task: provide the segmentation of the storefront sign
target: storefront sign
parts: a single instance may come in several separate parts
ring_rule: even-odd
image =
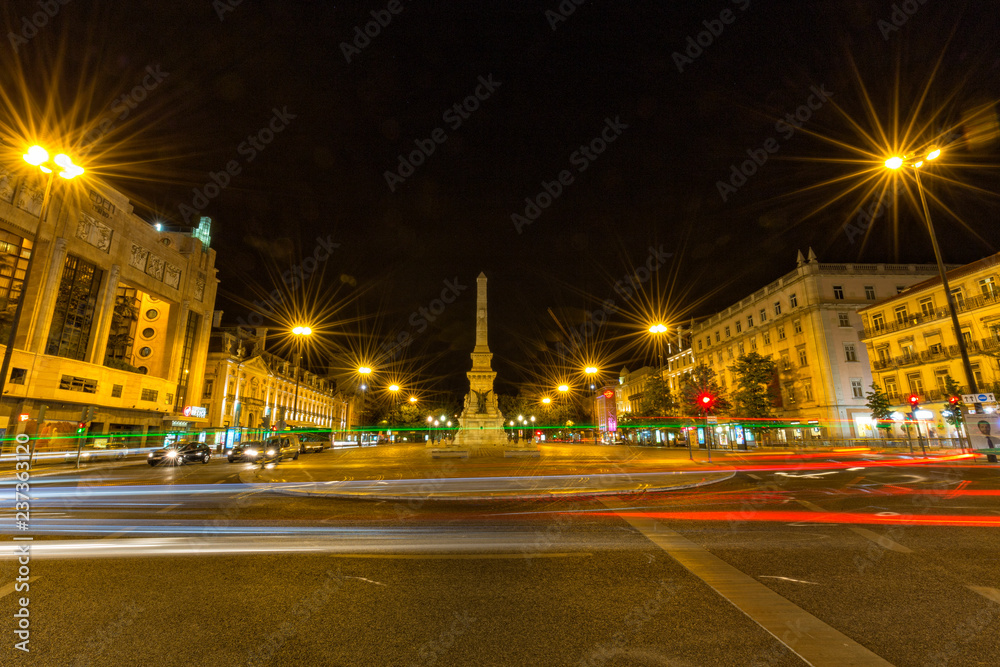
[[[205,418],[207,415],[207,409],[203,407],[195,406],[186,406],[183,411],[183,415],[198,418]]]

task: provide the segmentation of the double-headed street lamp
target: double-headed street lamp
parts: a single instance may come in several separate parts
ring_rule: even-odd
[[[31,274],[32,266],[37,250],[41,229],[46,219],[50,202],[50,197],[54,176],[57,170],[61,178],[69,180],[84,173],[84,168],[74,164],[67,155],[60,153],[50,160],[49,152],[40,146],[36,145],[29,148],[22,158],[29,164],[38,167],[40,171],[48,175],[38,219],[38,224],[35,231],[18,301],[15,310],[0,370],[0,399],[3,395],[8,375],[20,320]]]
[[[946,270],[934,229],[920,175],[921,169],[925,164],[938,158],[941,154],[941,149],[934,148],[922,157],[908,157],[892,156],[885,160],[885,168],[898,172],[904,167],[912,168],[921,202],[924,219],[931,241],[951,318],[966,377],[969,393],[978,394],[978,389],[959,321],[956,303],[950,288]]]

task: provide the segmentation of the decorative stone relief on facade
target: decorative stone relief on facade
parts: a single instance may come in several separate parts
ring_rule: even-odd
[[[196,279],[195,284],[195,290],[194,288],[195,298],[199,301],[204,301],[204,293],[206,285],[206,279],[204,273],[199,273]]]
[[[163,281],[168,285],[179,290],[179,286],[181,274],[180,268],[169,263],[165,263],[165,267]]]
[[[145,270],[146,274],[162,281],[164,277],[165,261],[162,259],[154,255],[150,255],[148,258]]]
[[[15,189],[15,185],[13,176],[9,170],[4,167],[0,167],[0,200],[12,203]]]
[[[39,216],[41,212],[44,194],[43,190],[26,186],[22,186],[19,193],[17,206],[32,215]]]
[[[105,252],[110,252],[111,240],[114,231],[108,226],[103,223],[84,213],[81,213],[77,229],[76,236],[90,244]]]
[[[149,251],[137,244],[133,243],[131,247],[131,253],[129,261],[129,265],[144,272],[149,252]]]

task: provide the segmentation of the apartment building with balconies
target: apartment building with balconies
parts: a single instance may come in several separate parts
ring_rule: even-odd
[[[934,265],[892,264],[842,264],[820,263],[810,248],[807,259],[798,253],[796,269],[724,310],[693,325],[691,335],[696,364],[703,362],[713,369],[722,388],[730,393],[737,384],[729,368],[739,356],[752,352],[771,357],[778,365],[772,388],[776,417],[789,423],[789,428],[779,431],[779,439],[844,438],[864,436],[869,419],[865,394],[873,379],[865,347],[859,336],[863,323],[859,311],[885,297],[896,294],[936,273]]]
[[[870,360],[874,380],[901,413],[909,413],[908,396],[914,393],[921,398],[921,406],[935,415],[925,425],[932,437],[954,437],[954,431],[940,415],[947,406],[946,380],[949,376],[966,392],[968,383],[940,276],[936,276],[915,284],[897,294],[864,308],[860,312],[864,324],[863,339]],[[969,355],[978,391],[994,391],[1000,378],[1000,254],[996,254],[967,265],[950,269],[947,277],[956,303],[961,331]]]

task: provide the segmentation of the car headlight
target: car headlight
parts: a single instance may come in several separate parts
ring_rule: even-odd
[[[153,453],[151,451],[148,455],[148,458],[152,458],[153,457]]]
[[[170,458],[174,458],[177,457],[178,453],[173,450],[166,452],[166,456]]]
[[[249,456],[256,456],[257,454],[256,450],[250,449],[246,449],[244,453]]]
[[[271,456],[275,454],[275,451],[273,450],[267,450],[267,455]]]

